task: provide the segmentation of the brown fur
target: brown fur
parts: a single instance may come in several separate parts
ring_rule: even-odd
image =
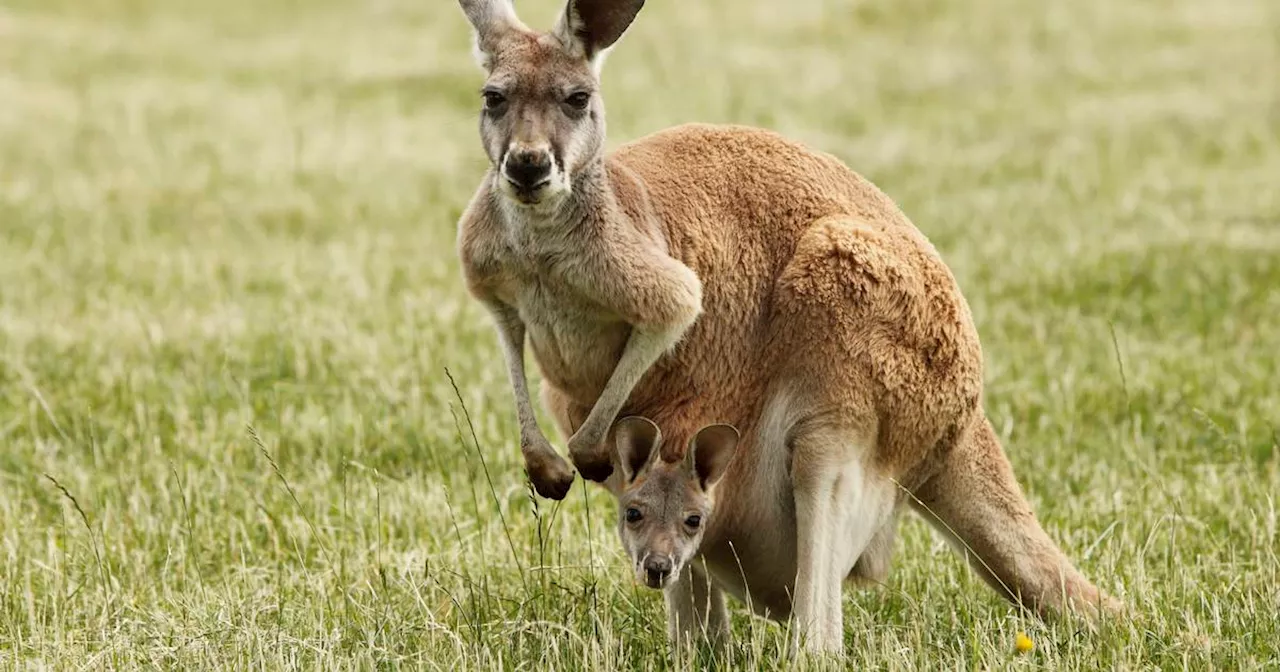
[[[852,576],[875,580],[886,572],[900,505],[918,495],[928,519],[959,536],[995,573],[982,569],[1005,592],[1036,610],[1114,603],[1078,573],[1036,523],[982,410],[982,354],[966,301],[934,248],[887,196],[833,157],[757,128],[692,124],[665,130],[602,154],[603,107],[595,100],[587,127],[540,120],[550,146],[594,148],[573,163],[571,188],[561,197],[521,209],[501,190],[501,145],[528,125],[513,130],[481,124],[494,165],[459,224],[459,249],[469,289],[499,316],[498,327],[510,344],[527,333],[544,378],[542,395],[583,474],[602,481],[617,458],[605,435],[617,412],[601,419],[602,398],[621,389],[621,413],[649,417],[670,436],[663,450],[687,446],[705,421],[730,422],[742,431],[742,442],[714,497],[715,514],[700,542],[702,569],[690,569],[683,594],[736,594],[775,618],[801,612],[800,630],[813,633],[816,648],[839,648],[839,600],[831,604],[830,583]],[[514,28],[509,35],[479,41],[519,46],[489,54],[491,77],[519,81],[526,90],[552,90],[552,82],[581,78],[593,65],[559,39]],[[541,494],[562,497],[572,475],[521,410],[522,444],[530,477]],[[655,349],[635,383],[626,389],[613,377],[644,348]],[[645,480],[613,474],[607,484],[624,502]],[[846,537],[823,526],[852,525]],[[513,380],[519,405],[523,368]]]

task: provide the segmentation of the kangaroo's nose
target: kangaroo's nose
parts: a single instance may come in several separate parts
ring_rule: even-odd
[[[644,564],[646,583],[651,587],[656,588],[661,587],[671,573],[673,566],[671,558],[664,556],[648,558]]]
[[[548,179],[551,171],[551,162],[549,154],[545,151],[525,149],[512,149],[507,157],[504,170],[506,178],[518,187],[526,189],[532,189],[539,186]]]

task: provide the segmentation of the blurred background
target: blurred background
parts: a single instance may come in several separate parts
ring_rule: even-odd
[[[471,59],[469,26],[452,0],[0,0],[0,663],[17,666],[302,668],[423,666],[462,669],[668,667],[661,599],[632,586],[613,531],[612,498],[580,481],[563,505],[529,498],[501,356],[485,315],[463,291],[453,245],[456,221],[487,167],[476,130],[482,74]],[[1258,669],[1276,663],[1280,593],[1276,498],[1280,485],[1280,5],[1270,0],[1153,0],[1032,3],[1009,0],[651,0],[603,69],[611,146],[687,120],[764,125],[836,155],[892,196],[950,264],[973,309],[987,355],[987,409],[1044,524],[1089,576],[1130,603],[1138,617],[1095,636],[1021,617],[995,597],[918,520],[905,525],[893,575],[878,591],[846,593],[846,640],[854,663],[889,669],[1009,665],[1015,631],[1032,633],[1035,664],[1063,667]],[[783,634],[737,609],[734,665],[778,666]],[[517,0],[524,22],[546,30],[563,7],[549,0]]]

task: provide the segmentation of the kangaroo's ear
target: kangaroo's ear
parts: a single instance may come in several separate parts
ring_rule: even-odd
[[[568,0],[565,10],[553,33],[570,51],[591,61],[593,67],[598,71],[608,50],[619,40],[644,5],[644,0]]]
[[[458,0],[473,29],[473,47],[477,61],[487,72],[491,67],[494,54],[501,39],[508,31],[523,26],[516,14],[511,0]]]
[[[661,433],[656,424],[645,418],[637,416],[631,416],[618,420],[614,428],[614,433],[619,461],[619,466],[626,483],[630,485],[645,466],[661,441]]]
[[[740,436],[735,428],[726,424],[708,425],[699,430],[692,440],[687,459],[692,472],[697,478],[701,487],[705,490],[715,484],[724,474],[736,450]]]

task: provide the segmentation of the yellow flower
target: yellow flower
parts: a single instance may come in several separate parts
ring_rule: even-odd
[[[1022,654],[1028,653],[1034,649],[1034,642],[1024,633],[1020,632],[1016,634],[1015,645],[1015,649],[1017,653]]]

